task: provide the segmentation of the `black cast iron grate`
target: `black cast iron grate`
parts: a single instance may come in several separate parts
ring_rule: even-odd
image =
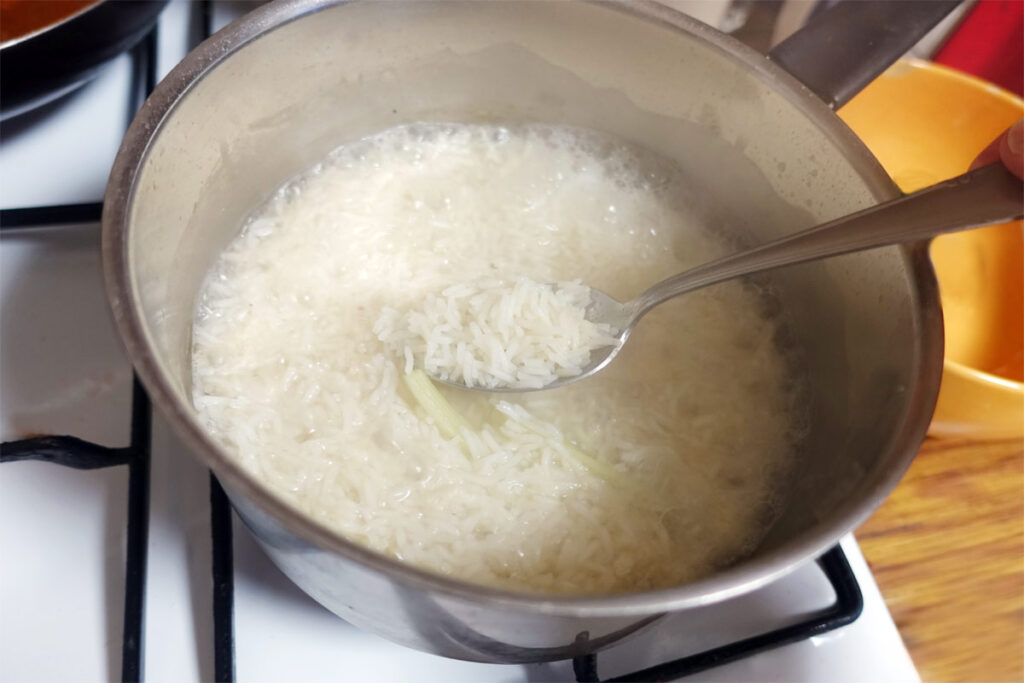
[[[133,381],[130,445],[118,449],[102,446],[69,436],[48,436],[0,443],[0,462],[43,461],[77,469],[127,466],[129,471],[126,569],[122,658],[122,682],[142,681],[144,669],[144,624],[148,538],[151,443],[151,403],[137,377]],[[835,604],[801,622],[716,648],[608,679],[598,678],[598,654],[573,659],[574,676],[578,682],[673,680],[831,631],[856,621],[864,606],[858,583],[841,548],[837,545],[816,561],[836,594]],[[234,620],[234,590],[232,517],[228,499],[212,473],[210,479],[214,641],[214,670],[217,681],[228,683],[235,681]],[[102,203],[88,203],[0,210],[0,230],[37,228],[100,221]],[[157,27],[132,50],[132,85],[129,89],[129,112],[132,116],[156,84]],[[212,0],[196,3],[202,37],[212,34]]]
[[[76,469],[88,470],[127,465],[129,475],[126,540],[125,591],[122,647],[122,681],[141,681],[144,649],[144,610],[149,520],[149,502],[151,435],[151,409],[148,397],[137,378],[133,379],[130,440],[127,447],[111,448],[95,444],[70,436],[46,436],[0,443],[0,463],[28,460],[48,462]],[[0,230],[7,231],[96,222],[100,221],[102,202],[7,209],[0,210]],[[156,83],[156,59],[158,32],[156,25],[131,51],[132,66],[127,101],[129,121]]]

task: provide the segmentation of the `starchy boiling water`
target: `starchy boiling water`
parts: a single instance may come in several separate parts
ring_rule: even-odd
[[[665,303],[643,319],[617,361],[594,377],[560,389],[527,394],[492,394],[437,386],[459,421],[450,432],[407,379],[407,359],[377,338],[373,327],[385,309],[406,310],[458,283],[522,276],[544,284],[577,280],[625,301],[660,279],[724,254],[729,248],[690,208],[685,180],[669,161],[602,134],[564,127],[419,124],[393,128],[341,147],[308,173],[290,183],[256,212],[220,257],[203,288],[193,331],[194,404],[203,421],[247,470],[305,514],[388,556],[440,574],[500,587],[563,594],[603,594],[660,588],[698,579],[751,551],[776,515],[778,483],[789,470],[802,429],[797,386],[788,363],[774,341],[781,321],[766,316],[760,294],[740,282],[724,283]]]

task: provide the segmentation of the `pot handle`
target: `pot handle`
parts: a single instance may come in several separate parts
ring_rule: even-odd
[[[833,6],[770,51],[769,58],[798,79],[833,109],[838,109],[907,51],[958,5],[961,0],[844,0]]]

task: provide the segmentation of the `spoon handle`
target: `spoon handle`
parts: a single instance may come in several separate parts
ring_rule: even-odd
[[[681,294],[744,275],[831,256],[900,243],[919,241],[941,234],[1013,220],[1024,216],[1024,183],[998,163],[988,165],[905,196],[762,245],[756,248],[713,261],[664,280],[639,295],[633,302],[634,316],[638,318],[663,301]]]

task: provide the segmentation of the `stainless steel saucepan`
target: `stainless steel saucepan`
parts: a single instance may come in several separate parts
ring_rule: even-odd
[[[855,254],[777,272],[770,282],[789,315],[792,342],[801,345],[810,382],[812,429],[786,493],[783,514],[755,553],[699,582],[662,590],[606,597],[552,597],[490,589],[424,572],[361,547],[299,513],[237,465],[201,426],[190,401],[190,338],[197,293],[205,274],[249,213],[275,189],[340,144],[396,124],[423,120],[556,122],[602,130],[674,158],[687,177],[706,220],[743,247],[899,196],[896,188],[870,153],[832,111],[878,73],[955,2],[854,2],[841,5],[765,57],[702,24],[655,3],[507,2],[345,2],[338,0],[279,0],[256,10],[199,46],[159,85],[131,126],[112,170],[103,216],[104,269],[111,306],[127,350],[154,402],[198,457],[217,474],[239,514],[278,566],[312,597],[352,623],[409,646],[452,657],[481,661],[526,662],[572,657],[615,643],[666,613],[707,604],[757,588],[817,556],[865,519],[895,486],[922,441],[936,399],[942,363],[942,323],[935,281],[924,243]]]

